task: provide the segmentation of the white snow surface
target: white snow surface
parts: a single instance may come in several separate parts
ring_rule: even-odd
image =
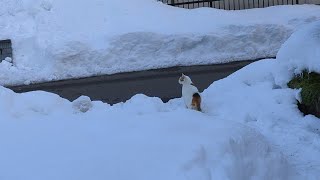
[[[125,0],[119,1],[107,0],[1,0],[0,15],[0,39],[12,39],[14,56],[12,64],[4,61],[0,64],[0,85],[9,85],[27,84],[48,81],[92,76],[105,74],[180,66],[211,64],[270,57],[274,57],[282,44],[289,37],[292,32],[306,24],[320,19],[320,7],[315,5],[282,6],[236,11],[228,11],[209,8],[202,8],[190,10],[168,6],[154,0]]]
[[[186,109],[181,98],[164,103],[158,97],[149,97],[139,94],[124,103],[120,103],[112,106],[98,101],[93,102],[87,97],[83,96],[72,102],[53,94],[40,91],[18,94],[0,86],[0,178],[14,180],[31,179],[36,180],[105,179],[143,179],[206,180],[214,179],[247,180],[275,179],[284,180],[300,179],[317,180],[320,175],[320,119],[311,115],[303,116],[297,107],[297,95],[300,91],[287,88],[282,82],[276,80],[292,70],[283,68],[284,63],[289,67],[292,62],[290,58],[295,49],[290,52],[285,49],[301,41],[289,40],[279,52],[283,52],[280,59],[267,59],[256,62],[245,67],[226,78],[215,82],[202,93],[204,113]],[[307,33],[317,29],[319,23],[314,23],[291,37],[293,38],[303,35],[308,39],[313,35]],[[295,65],[305,67],[305,62],[294,60]],[[307,63],[315,62],[314,66],[319,66],[318,61],[307,60]]]

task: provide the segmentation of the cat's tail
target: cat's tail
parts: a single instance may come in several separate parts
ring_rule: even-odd
[[[196,110],[201,112],[202,111],[201,108],[201,97],[199,93],[195,93],[193,94],[192,103],[192,107]]]

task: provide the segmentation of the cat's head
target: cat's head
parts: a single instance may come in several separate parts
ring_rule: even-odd
[[[192,84],[192,82],[189,76],[185,75],[182,73],[181,77],[179,79],[179,84],[183,84],[181,85],[186,84]]]

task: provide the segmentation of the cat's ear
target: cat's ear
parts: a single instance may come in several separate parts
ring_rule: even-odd
[[[182,72],[182,77],[184,77],[185,76]]]

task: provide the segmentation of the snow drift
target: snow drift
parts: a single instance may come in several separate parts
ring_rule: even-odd
[[[0,85],[30,84],[31,83],[106,74],[169,67],[219,63],[270,57],[275,56],[281,45],[290,35],[296,29],[320,18],[320,7],[311,5],[293,6],[280,6],[261,9],[256,9],[237,11],[229,11],[206,8],[195,9],[191,10],[171,7],[152,0],[125,1],[79,0],[71,0],[67,2],[62,0],[3,0],[0,9],[0,39],[12,39],[14,52],[14,64],[4,62],[0,64]]]

